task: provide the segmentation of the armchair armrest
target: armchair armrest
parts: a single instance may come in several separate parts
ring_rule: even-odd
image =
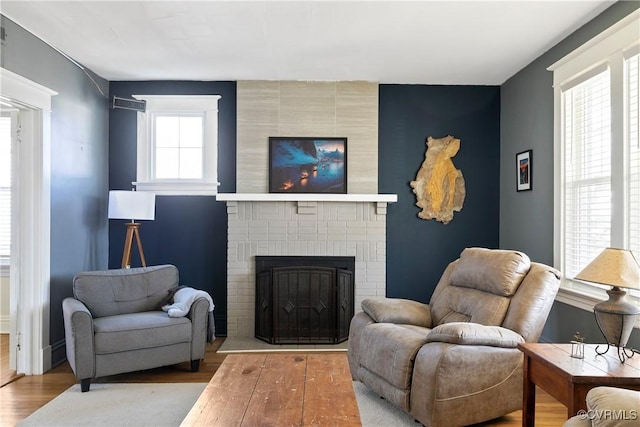
[[[197,298],[192,304],[186,317],[191,320],[192,327],[191,360],[199,360],[204,358],[206,344],[208,340],[209,312],[209,303],[206,298]]]
[[[88,308],[81,301],[70,297],[63,300],[62,306],[65,329],[66,355],[72,369],[77,379],[83,379],[92,378],[95,373],[95,363],[93,318]]]
[[[404,299],[390,298],[371,298],[363,301],[361,305],[363,311],[371,317],[376,323],[384,323],[407,324],[425,327],[431,327],[432,322],[431,315],[430,306],[416,301]]]
[[[462,345],[478,345],[508,348],[516,348],[518,343],[525,343],[524,337],[509,329],[497,326],[487,326],[475,323],[459,322],[452,322],[437,326],[430,331],[427,335],[427,342],[443,342]]]

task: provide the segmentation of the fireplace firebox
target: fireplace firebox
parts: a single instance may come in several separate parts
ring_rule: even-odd
[[[256,256],[256,312],[255,337],[271,344],[316,344],[339,343],[348,339],[350,321],[354,314],[354,289],[355,257],[317,256]]]

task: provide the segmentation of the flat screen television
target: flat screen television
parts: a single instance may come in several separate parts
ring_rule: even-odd
[[[347,137],[269,137],[269,193],[309,193],[313,194],[334,193],[347,194]]]

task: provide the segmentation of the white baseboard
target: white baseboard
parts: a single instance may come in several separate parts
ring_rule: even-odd
[[[52,349],[51,345],[48,345],[43,348],[42,359],[42,370],[43,371],[38,374],[43,374],[51,369],[52,363]]]
[[[0,333],[3,334],[9,334],[10,332],[10,316],[8,315],[0,315]]]

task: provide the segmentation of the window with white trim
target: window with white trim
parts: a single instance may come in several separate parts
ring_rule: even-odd
[[[639,11],[636,11],[549,68],[554,72],[555,124],[555,177],[557,193],[555,199],[554,263],[563,273],[563,289],[596,296],[597,286],[571,280],[606,247],[629,248],[640,261],[640,191],[639,84],[638,64],[640,60]]]
[[[152,191],[158,194],[173,195],[215,195],[219,184],[217,180],[218,108],[218,101],[221,97],[217,95],[133,95],[136,99],[146,101],[146,111],[138,113],[137,160],[137,181],[133,183],[139,191]]]
[[[0,275],[4,275],[10,263],[11,253],[11,239],[12,213],[11,209],[12,201],[12,140],[16,130],[17,120],[17,109],[3,110],[0,114]]]

